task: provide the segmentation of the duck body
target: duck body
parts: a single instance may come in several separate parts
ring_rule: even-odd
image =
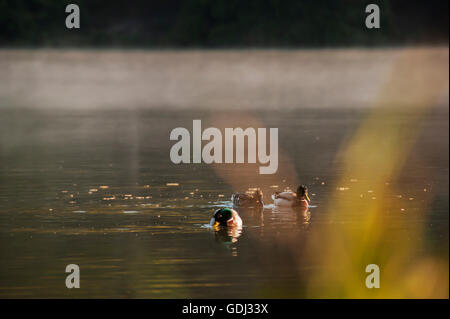
[[[231,199],[233,203],[233,206],[238,207],[262,207],[264,204],[262,199],[263,195],[261,191],[258,189],[252,193],[246,192],[248,193],[236,193],[232,195]]]
[[[216,228],[220,226],[223,227],[242,227],[243,223],[242,219],[241,218],[238,213],[234,209],[228,208],[221,208],[216,211],[209,224],[215,228]]]
[[[274,194],[273,193],[272,197],[275,206],[280,207],[308,207],[308,202],[306,198],[297,196],[297,193],[291,192],[278,192]]]

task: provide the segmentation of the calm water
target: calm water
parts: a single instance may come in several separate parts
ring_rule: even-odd
[[[225,113],[161,111],[37,111],[20,109],[3,111],[0,120],[0,297],[114,297],[149,298],[306,297],[306,280],[311,272],[328,266],[315,263],[305,255],[311,232],[331,223],[349,223],[357,227],[361,216],[352,212],[337,217],[329,213],[329,198],[338,191],[335,184],[341,179],[339,151],[359,126],[367,112],[347,110],[323,111],[305,110],[293,112]],[[419,255],[425,246],[428,253],[441,256],[448,261],[448,113],[435,111],[424,117],[414,141],[404,140],[414,146],[398,177],[395,196],[387,213],[388,232],[405,234],[417,224],[426,225],[427,232],[420,239],[423,245],[417,248]],[[177,165],[170,163],[169,150],[173,142],[168,139],[171,129],[181,126],[192,130],[192,119],[202,119],[205,127],[221,123],[229,127],[237,127],[240,121],[260,124],[264,127],[278,127],[281,155],[278,174],[274,176],[258,176],[257,165],[236,165],[243,169],[236,174],[234,165],[209,166],[205,164]],[[205,226],[217,207],[232,205],[229,200],[233,191],[243,191],[254,186],[262,186],[267,206],[262,210],[239,211],[245,224],[241,233],[215,232]],[[306,213],[273,210],[269,196],[273,190],[296,186],[300,182],[310,186],[313,207]],[[81,289],[68,290],[65,286],[65,265],[79,264],[81,271]],[[416,208],[433,196],[425,212]],[[398,114],[398,124],[408,119],[409,114]],[[359,176],[349,176],[355,184]]]

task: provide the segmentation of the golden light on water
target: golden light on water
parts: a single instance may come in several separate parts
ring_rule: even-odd
[[[340,191],[352,175],[358,178],[346,192],[336,192],[329,201],[327,212],[338,219],[344,214],[358,216],[361,221],[356,228],[353,223],[333,223],[321,230],[313,233],[312,243],[309,248],[309,256],[328,267],[315,273],[308,279],[308,297],[343,298],[448,298],[449,288],[448,256],[429,256],[421,240],[425,236],[426,226],[422,223],[408,224],[410,230],[408,235],[401,232],[388,232],[389,224],[386,215],[392,196],[397,191],[390,186],[395,182],[410,154],[410,150],[420,131],[420,124],[430,107],[436,104],[436,100],[448,93],[448,50],[425,51],[421,50],[404,50],[392,70],[392,74],[376,100],[373,110],[361,124],[359,128],[349,141],[342,147],[339,155],[343,160],[342,177],[337,186]],[[369,264],[377,264],[380,268],[380,289],[369,289],[365,287],[365,267]],[[432,196],[416,203],[419,213],[428,214]],[[372,200],[362,200],[355,205],[355,201],[368,190],[372,191]],[[395,117],[402,112],[407,115],[400,121]],[[402,219],[397,226],[401,229]],[[324,285],[332,288],[323,290]]]

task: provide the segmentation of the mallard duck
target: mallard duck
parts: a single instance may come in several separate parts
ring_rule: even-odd
[[[221,208],[216,211],[209,224],[215,228],[220,226],[225,227],[242,227],[243,223],[241,218],[237,212],[233,209],[229,208]]]
[[[274,205],[280,207],[308,207],[310,200],[308,194],[308,189],[305,185],[301,185],[297,188],[297,192],[277,192],[271,196],[274,201]]]
[[[234,206],[239,207],[261,207],[264,205],[263,200],[263,195],[262,190],[258,189],[251,193],[247,192],[245,193],[236,193],[232,195],[231,199],[233,203]]]

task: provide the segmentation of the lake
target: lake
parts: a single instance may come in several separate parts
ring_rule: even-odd
[[[403,280],[410,272],[389,265],[386,253],[395,261],[395,255],[401,255],[401,263],[414,267],[426,259],[423,268],[411,269],[411,277],[425,273],[440,263],[448,268],[434,277],[435,287],[425,296],[448,296],[449,162],[448,109],[439,108],[420,113],[401,110],[390,116],[388,126],[379,125],[378,137],[391,128],[416,126],[413,135],[399,135],[394,141],[410,145],[404,157],[391,160],[401,163],[391,175],[380,176],[381,167],[367,167],[364,174],[344,168],[346,147],[371,115],[369,110],[349,108],[301,108],[293,110],[228,110],[112,109],[74,110],[3,107],[0,119],[0,298],[258,298],[359,297],[359,291],[347,292],[337,284],[324,278],[346,264],[338,261],[334,264],[322,256],[327,254],[325,237],[328,229],[336,229],[336,235],[345,231],[361,230],[369,214],[364,209],[376,203],[384,205],[378,213],[383,234],[379,241],[366,243],[364,256],[351,264],[363,288],[367,261],[373,259]],[[206,127],[279,127],[280,168],[275,175],[258,175],[258,164],[172,164],[169,153],[174,141],[169,140],[170,131],[176,127],[191,128],[193,119],[201,119]],[[244,222],[242,231],[214,231],[206,226],[217,207],[231,207],[231,193],[261,186],[266,206],[262,209],[238,210]],[[308,185],[312,202],[308,212],[280,211],[273,207],[270,193],[287,188],[295,189],[299,183]],[[69,264],[80,265],[81,289],[65,288],[65,267]],[[382,282],[383,291],[395,290],[398,282]],[[423,292],[402,290],[402,297],[414,297]],[[349,245],[333,248],[345,255],[345,249],[355,252]],[[367,163],[363,157],[354,163]],[[365,242],[363,237],[351,242]],[[396,244],[405,243],[407,250]]]

